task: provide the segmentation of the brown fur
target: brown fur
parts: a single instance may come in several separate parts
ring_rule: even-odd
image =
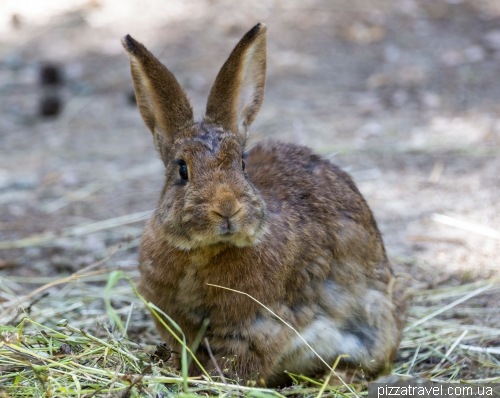
[[[141,45],[128,36],[123,41],[130,56],[132,73],[141,115],[154,135],[158,150],[166,166],[166,182],[156,211],[145,228],[139,254],[140,292],[178,323],[191,345],[206,318],[210,320],[206,335],[218,364],[230,378],[264,380],[269,386],[286,383],[285,371],[314,375],[326,368],[290,329],[254,301],[244,295],[209,286],[214,284],[245,292],[266,305],[300,332],[326,362],[333,364],[339,354],[350,354],[341,366],[350,369],[360,368],[369,379],[387,371],[398,347],[405,318],[405,301],[401,281],[393,275],[377,225],[369,208],[349,176],[336,166],[304,147],[281,143],[259,144],[244,155],[247,131],[262,103],[265,77],[265,25],[259,24],[244,36],[220,71],[209,97],[204,121],[195,124],[186,96],[171,73]],[[202,365],[215,374],[216,369],[202,343],[197,353]],[[179,353],[180,346],[156,319],[161,337]],[[182,179],[183,163],[187,166],[188,179]],[[193,366],[190,373],[200,372]]]

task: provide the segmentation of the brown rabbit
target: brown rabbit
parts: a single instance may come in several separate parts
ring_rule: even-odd
[[[245,381],[256,380],[275,385],[286,383],[286,371],[298,374],[315,375],[328,370],[324,364],[293,330],[248,296],[208,285],[213,284],[244,292],[258,300],[295,328],[317,353],[331,366],[341,354],[348,354],[337,368],[374,378],[382,372],[387,372],[398,347],[405,318],[405,302],[402,285],[392,272],[379,231],[371,211],[350,177],[342,170],[305,147],[283,143],[260,144],[245,152],[248,130],[262,103],[265,84],[266,58],[266,26],[258,23],[241,39],[220,71],[209,95],[205,118],[195,123],[188,98],[173,75],[141,44],[128,35],[122,41],[129,55],[135,91],[140,112],[153,137],[166,169],[166,180],[157,209],[146,225],[139,253],[140,292],[173,319],[183,329],[190,347],[206,319],[210,322],[205,334],[209,347],[202,342],[195,355],[206,369],[216,375],[217,366],[208,354],[210,349],[220,369],[229,377]],[[159,322],[154,320],[162,337],[176,353],[181,351],[179,344]],[[191,367],[190,374],[200,373],[198,368]]]

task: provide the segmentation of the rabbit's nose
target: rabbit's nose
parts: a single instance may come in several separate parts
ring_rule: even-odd
[[[231,232],[231,229],[232,225],[230,219],[226,217],[221,216],[223,219],[220,225],[219,224],[220,231],[222,234],[226,234]],[[219,215],[220,217],[220,214]]]
[[[218,207],[214,209],[212,209],[212,213],[228,221],[229,222],[235,215],[241,211],[242,207],[242,205],[238,202],[237,201],[237,205],[227,205]]]
[[[234,232],[234,217],[242,210],[243,206],[241,202],[237,199],[233,190],[225,184],[218,186],[215,194],[213,198],[213,204],[210,209],[211,214],[218,222],[223,221],[219,226],[222,233],[230,232]]]
[[[242,205],[238,201],[233,200],[229,201],[224,201],[210,211],[217,217],[221,219],[220,230],[223,233],[229,233],[234,232],[234,217],[242,210]]]

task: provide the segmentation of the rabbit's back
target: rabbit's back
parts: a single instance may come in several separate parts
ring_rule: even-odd
[[[302,248],[295,251],[299,259],[297,263],[299,273],[305,264],[311,264],[307,271],[314,280],[316,276],[321,279],[330,278],[341,284],[353,282],[353,270],[359,279],[362,275],[382,282],[379,288],[383,289],[390,279],[390,270],[381,236],[371,211],[349,175],[338,167],[305,147],[291,144],[277,142],[257,145],[249,151],[247,161],[247,171],[250,179],[265,200],[268,208],[271,228],[276,230],[272,237],[279,235],[278,227],[287,232],[286,239],[295,241]]]

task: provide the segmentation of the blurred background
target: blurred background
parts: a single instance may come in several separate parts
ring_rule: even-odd
[[[237,41],[258,21],[268,24],[268,71],[265,101],[252,129],[252,143],[263,139],[286,140],[310,146],[350,172],[374,212],[390,255],[398,270],[413,275],[418,286],[454,285],[497,276],[500,269],[500,6],[499,0],[261,0],[236,2],[228,0],[90,0],[0,1],[0,275],[12,291],[22,292],[21,279],[71,274],[107,256],[116,243],[126,248],[113,256],[114,266],[134,270],[143,221],[154,207],[162,187],[163,173],[151,135],[142,122],[134,100],[128,60],[119,41],[127,32],[149,48],[171,70],[188,93],[198,117],[203,115],[205,101],[215,76]]]

